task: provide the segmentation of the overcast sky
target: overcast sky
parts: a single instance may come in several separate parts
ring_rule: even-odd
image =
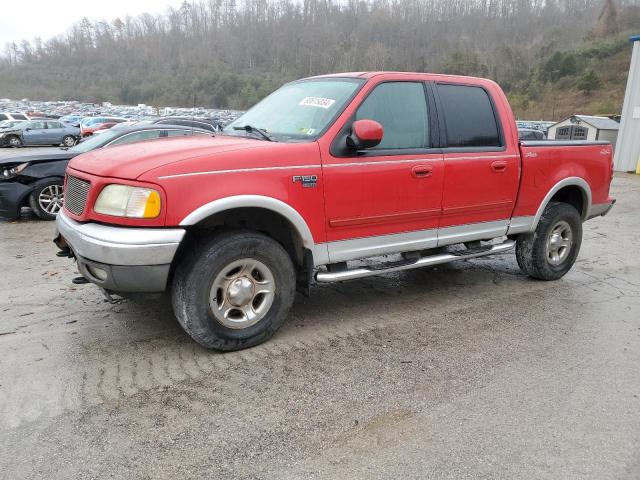
[[[23,39],[33,40],[38,35],[44,40],[65,32],[71,25],[86,16],[91,19],[106,19],[110,20],[128,15],[135,15],[146,12],[155,14],[164,12],[167,5],[179,6],[183,0],[24,0],[16,1],[2,0],[1,4],[7,2],[0,17],[0,52],[6,43],[14,41],[18,42]]]

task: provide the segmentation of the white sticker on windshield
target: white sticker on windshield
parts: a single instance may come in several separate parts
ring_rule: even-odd
[[[318,97],[306,97],[298,104],[304,106],[310,106],[317,107],[325,109],[329,109],[335,102],[335,100],[326,98]]]

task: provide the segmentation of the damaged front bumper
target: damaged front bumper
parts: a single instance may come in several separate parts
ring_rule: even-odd
[[[56,223],[58,233],[54,241],[61,250],[76,258],[80,273],[89,281],[108,291],[117,292],[137,292],[144,293],[163,292],[166,288],[172,260],[185,234],[185,229],[161,229],[120,227],[91,223],[80,223],[66,216],[63,209],[57,216]]]

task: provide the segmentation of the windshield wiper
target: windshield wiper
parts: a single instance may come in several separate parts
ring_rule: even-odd
[[[265,140],[270,141],[274,141],[272,138],[265,130],[251,126],[252,125],[247,125],[243,126],[234,126],[233,129],[236,130],[242,130],[247,132],[250,133],[256,132],[262,136]]]

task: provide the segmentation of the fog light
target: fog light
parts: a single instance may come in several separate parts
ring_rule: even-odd
[[[95,278],[101,281],[105,281],[107,279],[108,275],[106,271],[100,268],[91,265],[87,265],[87,269],[90,274]]]

